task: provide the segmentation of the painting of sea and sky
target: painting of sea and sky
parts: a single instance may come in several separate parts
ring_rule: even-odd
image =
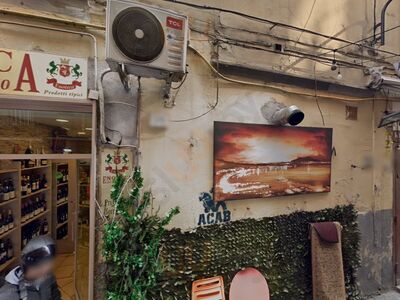
[[[214,200],[219,201],[239,199],[262,198],[300,194],[330,192],[332,136],[332,128],[326,128],[277,126],[258,124],[251,124],[220,122],[214,122]]]

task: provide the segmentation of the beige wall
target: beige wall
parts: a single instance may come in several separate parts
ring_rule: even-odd
[[[189,77],[176,98],[176,106],[172,109],[165,109],[160,98],[162,83],[154,80],[143,80],[142,119],[142,151],[141,162],[146,178],[147,186],[151,187],[156,197],[156,203],[165,211],[175,205],[179,205],[183,211],[175,220],[174,226],[190,228],[195,226],[202,207],[198,199],[199,193],[210,189],[212,185],[212,131],[213,121],[226,121],[264,123],[258,109],[267,100],[273,98],[284,103],[298,105],[306,114],[304,126],[322,126],[320,115],[314,98],[281,93],[267,89],[227,83],[220,81],[220,102],[216,110],[195,121],[180,123],[169,122],[166,131],[153,131],[147,125],[149,112],[159,112],[166,115],[169,120],[183,119],[196,116],[207,110],[215,102],[216,80],[202,60],[191,52],[188,59]],[[297,196],[260,200],[232,201],[228,203],[234,219],[246,217],[259,217],[286,213],[298,209],[313,210],[345,203],[354,203],[360,211],[392,208],[391,152],[385,148],[385,129],[376,129],[376,125],[386,106],[383,101],[367,101],[347,104],[355,105],[359,108],[357,121],[345,120],[345,103],[329,99],[319,99],[327,127],[332,127],[334,131],[334,145],[338,155],[333,158],[332,191],[326,194]],[[372,1],[337,1],[318,1],[306,28],[352,40],[357,40],[371,34],[372,20]],[[91,42],[88,38],[1,24],[0,46],[14,49],[33,50],[83,57],[93,57]],[[313,1],[283,1],[253,1],[247,2],[218,1],[203,1],[204,4],[215,5],[302,27],[306,22]],[[224,31],[234,24],[237,28],[285,36],[295,40],[299,39],[299,33],[278,28],[268,31],[264,25],[230,15],[198,10],[179,5],[173,5],[160,1],[151,1],[157,5],[163,5],[190,16],[191,27],[209,32],[216,26],[222,26]],[[275,65],[291,65],[296,59],[276,55],[255,53],[236,48],[228,48],[220,56],[228,61],[255,64],[260,68],[269,69]],[[190,43],[209,58],[211,53],[206,36],[192,31]],[[359,71],[344,70],[343,84],[360,85],[366,78]],[[295,66],[302,70],[288,69],[293,73],[312,78],[314,63],[307,60]],[[321,43],[328,47],[339,47],[338,43],[303,34],[300,40],[316,44]],[[397,30],[387,34],[388,45],[384,49],[393,50],[398,48]],[[387,18],[387,28],[396,25],[395,12],[400,4],[392,3]],[[351,169],[352,164],[360,166],[374,157],[379,158],[375,169]],[[316,64],[316,71],[333,81],[335,75],[324,65]],[[99,57],[104,59],[104,33],[94,30],[99,42]],[[270,39],[264,35],[259,35],[258,39]],[[25,20],[14,17],[6,17],[11,20]],[[242,36],[237,31],[228,34]],[[354,51],[355,47],[348,47],[346,51]],[[378,8],[385,2],[378,1]],[[287,47],[296,46],[288,42]],[[248,33],[248,40],[253,37]]]
[[[259,108],[269,99],[274,98],[282,103],[298,105],[305,113],[306,117],[302,125],[307,126],[322,127],[321,118],[314,99],[310,97],[302,97],[273,92],[267,89],[246,87],[239,85],[220,82],[220,102],[216,109],[204,117],[193,121],[181,123],[170,123],[165,131],[152,131],[147,124],[146,115],[158,111],[166,114],[169,120],[185,119],[196,116],[207,110],[215,100],[215,80],[205,65],[198,57],[191,55],[189,60],[190,72],[187,81],[177,96],[177,106],[172,109],[164,109],[158,97],[158,88],[152,89],[147,81],[143,82],[142,155],[141,161],[147,182],[154,192],[156,200],[164,212],[174,205],[179,205],[183,211],[177,216],[173,225],[185,228],[190,228],[196,226],[199,214],[203,212],[202,205],[198,199],[199,193],[209,191],[212,186],[213,162],[213,121],[226,121],[252,123],[266,123],[260,114]],[[298,210],[316,210],[341,204],[353,203],[361,212],[376,209],[392,209],[392,197],[391,151],[385,148],[385,129],[376,129],[376,115],[380,116],[386,107],[384,102],[370,102],[350,103],[358,107],[358,121],[345,120],[345,102],[320,99],[320,105],[327,127],[333,128],[333,144],[338,156],[333,157],[332,170],[332,191],[328,193],[253,200],[230,201],[228,205],[234,220],[247,217],[257,218],[276,215]],[[375,168],[360,169],[351,167],[351,165],[363,166],[374,157],[378,158]]]
[[[155,197],[154,208],[160,207],[160,214],[177,205],[181,207],[181,212],[174,220],[172,226],[188,229],[196,227],[199,216],[204,210],[198,199],[199,194],[210,190],[212,186],[213,136],[213,121],[225,121],[255,123],[265,123],[259,112],[259,107],[272,98],[284,103],[297,105],[306,113],[303,126],[322,126],[321,117],[314,98],[276,91],[266,88],[259,88],[219,81],[220,93],[219,104],[215,110],[203,117],[193,121],[178,123],[169,121],[166,130],[153,130],[147,125],[150,113],[160,113],[167,116],[170,121],[195,117],[208,110],[216,98],[216,79],[202,60],[189,50],[188,63],[189,76],[176,97],[176,106],[171,109],[164,108],[162,97],[162,82],[145,78],[142,82],[141,117],[141,152],[140,163],[143,168],[146,186],[152,189]],[[392,283],[391,278],[383,279],[383,272],[392,274],[391,249],[391,221],[385,226],[377,224],[380,211],[387,211],[382,222],[391,218],[390,211],[393,205],[392,168],[392,151],[386,148],[386,129],[376,129],[383,112],[392,105],[380,100],[374,101],[344,102],[320,97],[319,102],[327,127],[333,128],[333,142],[337,155],[333,157],[332,172],[332,189],[330,193],[252,200],[231,201],[227,203],[233,220],[251,217],[257,218],[289,213],[296,210],[316,210],[341,204],[353,203],[365,218],[362,240],[365,245],[362,250],[365,284],[374,291]],[[189,15],[191,28],[191,45],[210,59],[212,54],[207,34],[215,35],[216,29],[221,35],[244,40],[248,42],[260,41],[269,44],[282,41],[281,37],[297,41],[301,33],[258,23],[230,15],[193,9],[159,0],[143,0]],[[371,35],[373,15],[373,1],[354,0],[317,1],[306,28],[354,41]],[[80,57],[93,57],[91,42],[88,38],[0,24],[0,47],[25,50],[34,50]],[[330,66],[287,56],[248,50],[224,44],[219,56],[222,61],[260,69],[337,82],[337,73],[330,71]],[[239,1],[224,0],[218,1],[205,0],[200,3],[223,7],[302,27],[306,24],[313,0]],[[343,80],[338,83],[364,88],[367,79],[361,70],[342,69]],[[340,55],[340,59],[373,66],[366,51],[361,51],[355,46],[345,47],[347,54],[353,53],[354,57]],[[303,33],[301,41],[333,48],[340,47],[340,43]],[[399,31],[395,30],[386,35],[387,44],[383,49],[397,52],[400,47]],[[387,15],[387,28],[397,25],[400,3],[393,1]],[[316,54],[323,52],[294,42],[284,42],[287,48]],[[358,121],[351,121],[345,119],[345,104],[358,106]],[[104,60],[104,32],[93,31],[99,41],[99,58]],[[32,20],[7,16],[6,19],[36,23]],[[377,6],[379,10],[385,1],[379,0]],[[206,36],[194,31],[206,32]],[[352,164],[362,168],[351,168]]]
[[[321,117],[314,98],[283,93],[264,88],[257,88],[220,81],[220,103],[214,111],[197,120],[180,123],[169,122],[166,131],[154,131],[147,126],[148,116],[152,111],[166,114],[169,121],[194,117],[208,110],[215,101],[216,89],[216,79],[202,60],[191,52],[188,59],[189,76],[176,98],[176,106],[172,109],[165,109],[159,97],[161,85],[149,80],[143,82],[142,117],[142,164],[148,184],[152,189],[163,212],[175,205],[179,205],[183,212],[175,218],[174,226],[189,228],[196,227],[199,214],[204,211],[198,199],[199,193],[209,191],[212,186],[213,134],[213,121],[224,121],[255,123],[265,123],[258,109],[269,99],[274,98],[282,103],[298,105],[306,114],[305,121],[300,125],[322,127]],[[328,99],[319,99],[326,126],[333,128],[333,144],[337,153],[332,165],[332,189],[330,193],[252,200],[229,201],[228,205],[234,220],[247,217],[259,217],[276,215],[297,210],[316,210],[341,204],[353,203],[361,212],[392,209],[392,151],[386,148],[386,130],[376,128],[386,106],[386,101],[371,101],[347,102]],[[372,20],[372,1],[317,1],[314,11],[307,28],[354,41],[371,34]],[[243,2],[219,1],[218,6],[244,12],[302,27],[306,21],[312,1],[277,1],[267,2],[259,1]],[[227,48],[222,58],[245,65],[255,65],[259,68],[268,69],[275,64],[288,65],[297,59],[263,53],[252,50]],[[208,28],[213,28],[212,21],[232,24],[241,29],[266,31],[265,26],[229,15],[223,14],[218,18],[203,11],[177,5],[175,8],[190,14],[192,27],[201,28],[206,21]],[[343,70],[343,84],[364,87],[366,78],[359,70]],[[191,45],[210,58],[209,44],[204,42],[205,36],[192,32]],[[313,78],[314,62],[305,61],[300,64],[301,70],[288,70],[292,73]],[[336,79],[336,74],[324,65],[316,64],[318,79]],[[345,120],[345,105],[358,106],[358,121]],[[398,32],[391,32],[387,37],[387,49],[396,51]],[[387,28],[395,25],[394,12],[397,6],[392,6],[387,18]],[[282,34],[297,40],[300,33],[276,29],[276,34]],[[323,43],[322,39],[303,34],[302,40],[314,43]],[[338,42],[325,42],[328,47],[338,47]],[[346,51],[353,51],[356,47],[348,47]],[[374,166],[364,168],[372,161]],[[351,168],[352,164],[363,168]],[[217,4],[210,0],[209,5]]]

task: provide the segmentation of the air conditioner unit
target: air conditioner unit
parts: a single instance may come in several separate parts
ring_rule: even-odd
[[[188,37],[189,33],[188,22],[188,18],[177,13],[135,2],[123,0],[109,0],[107,7],[106,50],[106,60],[113,71],[120,71],[122,64],[126,73],[144,77],[151,77],[159,79],[164,79],[168,81],[177,81],[181,80],[186,71],[186,64]]]

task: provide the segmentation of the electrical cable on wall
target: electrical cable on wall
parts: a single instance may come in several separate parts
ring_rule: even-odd
[[[316,61],[314,64],[314,69],[313,67],[314,73],[315,91],[315,98],[316,104],[320,114],[323,126],[325,126],[325,121],[323,113],[320,106],[317,94],[318,86],[318,84],[316,74]]]
[[[220,75],[219,70],[219,44],[217,41],[216,45],[217,49],[217,69],[215,75],[216,73],[216,100],[209,110],[195,117],[186,119],[176,120],[171,120],[171,122],[185,122],[195,120],[200,118],[206,115],[215,109],[219,103],[219,79]]]
[[[252,42],[245,40],[234,39],[226,37],[222,37],[218,35],[198,31],[196,31],[200,33],[208,36],[214,40],[217,40],[223,43],[240,47],[250,49],[258,50],[276,54],[278,53],[274,50],[267,49],[264,44],[260,43]],[[327,63],[331,64],[331,58],[327,57],[322,57],[326,54],[333,52],[333,53],[340,52],[336,49],[328,49],[325,53],[319,54],[314,54],[298,51],[288,48],[286,48],[284,52],[278,54],[287,56],[294,57],[301,59],[306,59],[328,65]],[[368,59],[362,58],[362,63],[360,64],[353,62],[346,61],[342,60],[336,60],[340,64],[342,68],[352,68],[365,70],[367,68],[374,67],[372,66],[368,66],[363,63],[367,62],[371,62],[382,63],[393,65],[392,64],[383,60],[372,59]],[[340,54],[345,55],[344,52]],[[193,30],[193,28],[190,29]]]
[[[350,45],[355,45],[359,42],[354,42],[334,36],[330,36],[322,33],[313,31],[305,28],[301,28],[296,26],[284,23],[278,22],[263,18],[251,15],[237,11],[228,9],[224,9],[219,7],[210,6],[206,5],[200,5],[186,2],[177,0],[164,0],[162,1],[179,4],[199,9],[217,11],[231,14],[246,18],[252,20],[264,23],[272,24],[271,30],[275,27],[281,27],[314,35],[319,36],[325,38],[329,40],[334,40],[346,44],[345,48]],[[400,56],[400,54],[393,52],[381,49],[377,49],[373,47],[365,45],[358,45],[375,51],[392,55]]]
[[[304,26],[303,25],[303,30],[306,29],[306,28],[314,10],[314,8],[316,4],[317,0],[314,0],[314,1],[310,10],[310,12]],[[301,32],[297,40],[296,44],[298,43],[301,38],[304,31],[301,31]]]
[[[196,54],[206,63],[213,73],[218,74],[220,78],[226,81],[233,83],[247,85],[256,87],[269,88],[277,91],[291,94],[311,97],[315,97],[316,93],[309,93],[301,91],[292,90],[279,87],[263,83],[248,81],[240,80],[226,76],[223,74],[219,73],[203,54],[200,53],[197,49],[190,45],[188,47]],[[317,94],[318,98],[324,98],[338,100],[338,101],[355,102],[374,100],[381,100],[385,101],[388,99],[385,97],[360,97],[362,98],[340,96]],[[400,102],[400,98],[391,98],[390,101]]]

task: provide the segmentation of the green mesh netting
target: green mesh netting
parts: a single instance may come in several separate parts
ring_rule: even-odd
[[[165,235],[162,256],[167,269],[158,281],[157,288],[152,295],[152,299],[175,299],[180,300],[191,299],[191,285],[193,280],[220,275],[224,277],[227,295],[229,290],[229,285],[237,271],[246,267],[255,267],[266,277],[271,291],[271,299],[312,299],[312,282],[309,231],[309,223],[321,221],[336,221],[341,223],[343,227],[342,244],[345,276],[348,299],[360,299],[355,275],[360,263],[359,250],[360,235],[357,222],[357,213],[352,204],[314,212],[296,212],[291,214],[264,218],[259,220],[251,219],[246,219],[218,225],[213,225],[202,227],[190,232],[182,232],[178,230],[172,230]]]

